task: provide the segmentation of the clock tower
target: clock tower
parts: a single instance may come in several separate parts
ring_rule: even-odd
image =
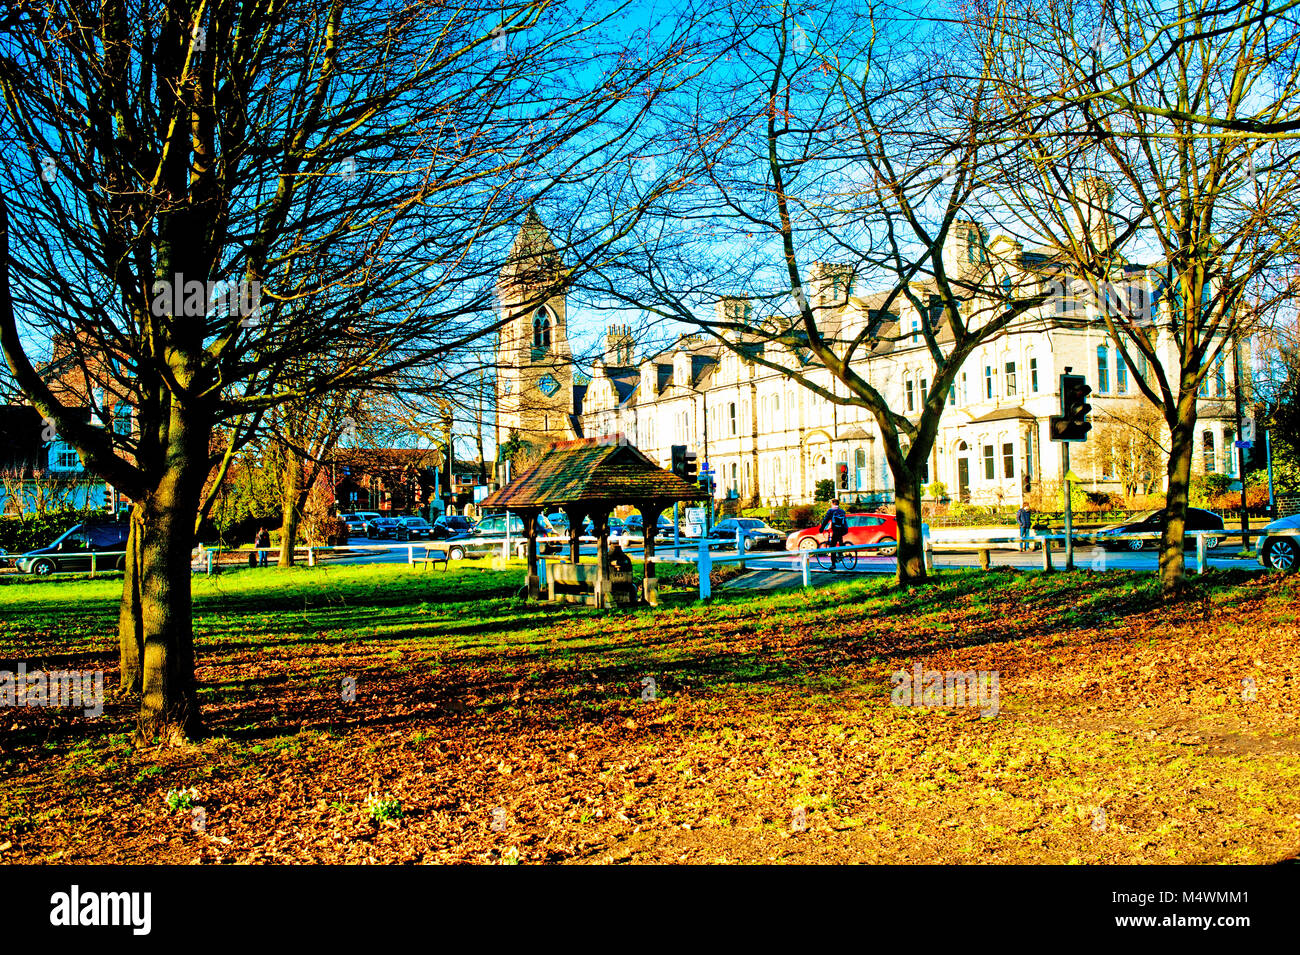
[[[566,304],[563,289],[563,259],[535,211],[530,207],[496,284],[501,319],[505,321],[497,336],[496,435],[498,446],[514,432],[524,441],[535,446],[576,437],[570,416],[574,414],[573,361],[567,338]]]

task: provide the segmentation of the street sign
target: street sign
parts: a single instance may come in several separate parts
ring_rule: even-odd
[[[1248,444],[1245,445],[1249,447],[1250,443],[1254,441],[1256,437],[1256,423],[1254,418],[1245,418],[1242,422],[1241,434],[1240,439]]]
[[[1065,481],[1073,483],[1081,483],[1080,477],[1071,470],[1065,474]]]
[[[1236,440],[1234,443],[1234,447],[1239,449],[1248,450],[1252,447],[1253,442],[1249,440]]]

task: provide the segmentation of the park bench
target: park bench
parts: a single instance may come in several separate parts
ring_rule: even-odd
[[[446,546],[426,545],[424,555],[421,561],[421,571],[423,572],[428,569],[430,563],[436,564],[441,560],[444,572],[448,569],[449,564],[448,549]]]

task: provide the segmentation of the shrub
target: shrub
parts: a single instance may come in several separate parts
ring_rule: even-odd
[[[174,813],[178,811],[190,809],[195,806],[199,798],[199,794],[196,788],[192,787],[186,789],[170,789],[163,796],[163,800],[169,812]]]
[[[814,512],[814,508],[810,505],[796,505],[788,508],[788,521],[797,527],[802,528],[812,524]]]
[[[814,500],[818,502],[829,501],[834,498],[836,493],[834,480],[828,478],[817,481],[815,491]]]
[[[92,518],[105,518],[102,511],[65,510],[49,512],[40,515],[34,514],[0,517],[0,551],[19,553],[46,546],[59,536],[74,526]]]
[[[946,485],[942,482],[937,480],[930,483],[926,488],[926,496],[935,501],[943,501],[947,496],[947,490]]]
[[[366,800],[366,808],[372,820],[379,823],[394,823],[403,816],[403,809],[400,801],[395,798],[380,796],[372,792]]]
[[[766,520],[771,518],[773,509],[765,507],[755,507],[751,508],[746,508],[741,510],[740,516],[748,518],[758,518]]]

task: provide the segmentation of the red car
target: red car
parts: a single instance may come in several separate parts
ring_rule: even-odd
[[[895,517],[887,514],[873,513],[848,513],[848,526],[844,544],[896,543],[898,535]],[[788,536],[785,546],[787,550],[794,551],[824,546],[829,538],[829,531],[824,532],[815,527],[794,531]],[[894,556],[897,548],[890,546],[861,553],[884,556]]]

